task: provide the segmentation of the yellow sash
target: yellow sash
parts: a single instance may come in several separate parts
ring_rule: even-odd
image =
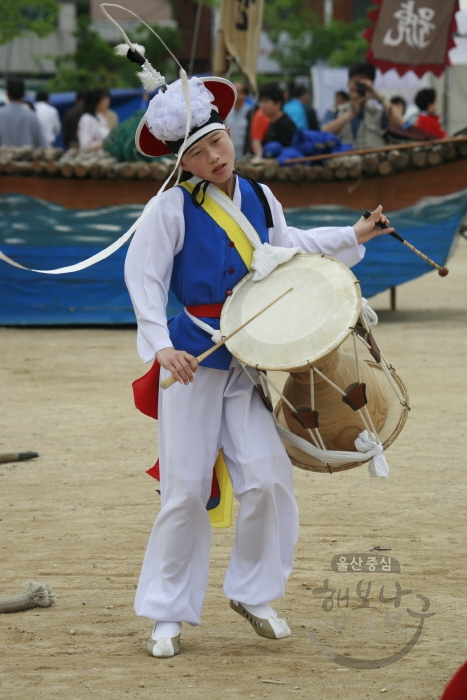
[[[205,194],[204,201],[201,206],[212,219],[223,229],[230,240],[234,242],[237,250],[248,270],[250,270],[254,251],[254,248],[241,228],[208,194]],[[196,184],[188,181],[181,184],[188,192],[192,193]]]
[[[206,212],[225,232],[229,239],[235,243],[236,249],[246,266],[250,271],[254,250],[253,246],[242,229],[209,195],[205,193],[204,202],[200,205]],[[212,527],[225,528],[231,527],[233,498],[233,488],[223,455],[220,449],[214,468],[220,490],[220,503],[208,512]],[[180,185],[192,194],[195,184],[190,182],[185,182]]]

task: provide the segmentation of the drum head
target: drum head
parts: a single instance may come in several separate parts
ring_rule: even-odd
[[[359,316],[361,307],[361,294],[358,282],[350,270],[342,263],[327,256],[307,254],[298,254],[286,263],[280,265],[264,279],[257,282],[252,281],[253,273],[249,274],[240,281],[224,304],[220,322],[222,336],[227,336],[288,289],[294,289],[225,343],[230,352],[241,362],[260,369],[292,371],[315,361],[331,352],[342,343],[350,333]]]

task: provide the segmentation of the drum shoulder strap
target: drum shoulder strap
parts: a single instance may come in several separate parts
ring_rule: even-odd
[[[270,206],[266,196],[263,189],[259,183],[243,174],[236,171],[234,171],[237,176],[242,178],[249,182],[255,192],[263,207],[266,223],[266,227],[269,229],[274,227],[274,223]]]

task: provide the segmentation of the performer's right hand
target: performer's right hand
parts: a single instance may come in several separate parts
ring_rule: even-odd
[[[168,347],[158,351],[156,356],[159,363],[163,368],[171,372],[177,381],[186,385],[194,381],[194,374],[198,367],[198,363],[195,357],[184,351],[176,350],[172,347]]]

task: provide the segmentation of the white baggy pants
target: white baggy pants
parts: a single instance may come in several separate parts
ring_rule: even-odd
[[[210,495],[213,469],[218,450],[222,448],[236,498],[240,504],[234,546],[224,583],[226,597],[253,605],[267,603],[284,595],[284,588],[292,568],[294,547],[298,536],[298,510],[293,493],[292,466],[274,426],[272,417],[237,361],[233,360],[229,371],[199,367],[194,382],[188,386],[175,384],[159,396],[159,444],[161,487],[161,509],[156,519],[149,541],[136,594],[135,609],[137,614],[158,621],[177,621],[199,625],[207,585],[211,536],[211,528],[206,505]],[[162,369],[161,379],[169,373]]]

